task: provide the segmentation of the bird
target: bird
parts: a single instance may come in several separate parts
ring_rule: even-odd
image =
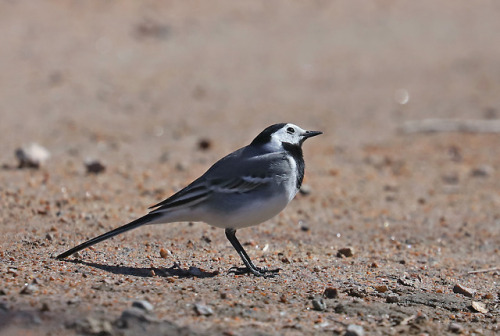
[[[178,222],[204,222],[212,226],[225,229],[225,235],[240,257],[245,267],[232,267],[237,274],[250,273],[259,277],[271,277],[279,273],[280,269],[269,269],[265,267],[258,267],[253,263],[236,236],[237,230],[259,224],[270,219],[280,213],[296,195],[302,185],[305,169],[302,147],[304,141],[323,133],[319,131],[307,131],[291,123],[279,123],[267,127],[256,136],[250,144],[231,153],[216,162],[201,176],[187,186],[166,199],[150,207],[147,214],[129,223],[84,242],[58,255],[55,259],[63,259],[81,250],[122,233],[145,225]]]

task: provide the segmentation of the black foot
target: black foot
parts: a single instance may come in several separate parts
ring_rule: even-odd
[[[264,277],[268,278],[273,277],[277,275],[281,269],[279,268],[275,269],[271,269],[271,270],[264,267],[263,268],[257,267],[252,268],[244,267],[234,267],[236,266],[229,268],[228,273],[232,273],[236,275],[248,274],[251,273],[259,277]]]
[[[236,237],[236,230],[228,228],[225,231],[226,236],[238,253],[246,267],[244,268],[232,267],[229,271],[229,273],[240,274],[252,273],[256,276],[261,277],[273,277],[280,271],[279,267],[278,269],[269,270],[266,268],[261,268],[257,267],[251,262],[250,258],[245,251]]]

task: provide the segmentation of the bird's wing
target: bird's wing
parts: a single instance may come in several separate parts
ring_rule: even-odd
[[[212,166],[206,173],[186,187],[165,200],[151,207],[152,213],[162,211],[193,206],[208,199],[214,193],[224,193],[228,194],[235,193],[246,193],[265,186],[280,177],[285,175],[285,172],[281,171],[280,166],[277,162],[284,159],[282,153],[270,153],[259,155],[246,156],[240,150],[225,157]]]
[[[180,207],[189,207],[199,203],[207,199],[210,195],[212,191],[206,187],[206,183],[200,178],[195,181],[186,187],[163,201],[152,206],[148,209],[154,209],[152,213],[159,211],[169,210]]]
[[[213,192],[230,194],[233,193],[245,193],[268,184],[272,181],[272,176],[259,176],[245,175],[243,176],[238,176],[231,178],[227,178],[213,179],[209,180],[209,184],[208,189]]]

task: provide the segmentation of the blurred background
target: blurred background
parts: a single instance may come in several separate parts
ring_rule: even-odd
[[[404,121],[431,117],[484,119],[497,117],[500,98],[500,3],[493,1],[397,1],[385,0],[366,2],[340,1],[243,1],[53,1],[0,1],[0,103],[1,123],[0,162],[12,162],[14,148],[34,140],[49,148],[54,156],[68,154],[97,157],[118,155],[143,164],[185,145],[192,146],[202,137],[218,140],[221,154],[246,144],[265,126],[278,122],[294,122],[305,128],[325,131],[323,142],[347,148],[389,140],[396,135],[398,126]]]

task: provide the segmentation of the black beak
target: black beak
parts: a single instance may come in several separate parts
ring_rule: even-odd
[[[308,138],[323,134],[323,132],[317,131],[306,131],[306,132],[303,136],[303,138],[304,140]]]
[[[322,134],[322,132],[318,131],[306,131],[302,136],[302,138],[300,140],[300,145],[302,145],[305,140],[311,137],[313,137]]]

